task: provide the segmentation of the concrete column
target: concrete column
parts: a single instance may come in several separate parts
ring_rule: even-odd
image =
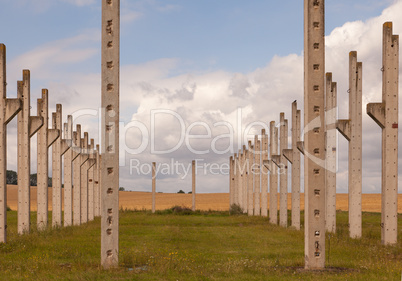
[[[62,157],[69,148],[67,140],[59,137],[54,143],[52,149],[52,227],[62,226]],[[52,113],[52,128],[57,130],[62,131],[62,104],[56,104],[56,112]]]
[[[120,67],[119,63],[120,57],[119,51],[120,31],[120,0],[109,0],[102,2],[102,107],[105,111],[102,115],[102,169],[102,174],[101,178],[102,186],[101,204],[102,208],[101,233],[101,263],[103,268],[118,267],[119,242],[119,194],[119,112],[119,71]]]
[[[300,122],[301,114],[300,110],[297,110],[297,101],[292,102],[292,149],[285,149],[282,151],[283,155],[292,165],[292,181],[291,204],[291,215],[292,219],[291,226],[300,231],[300,153],[297,148],[297,144],[300,140],[300,134],[301,126]]]
[[[260,166],[261,158],[261,143],[259,139],[258,141],[258,135],[256,135],[254,140],[255,146],[255,161],[254,170],[255,174],[254,179],[255,179],[254,198],[254,215],[256,216],[260,216],[261,214],[260,200],[261,188],[261,178],[260,180],[261,172]]]
[[[304,80],[304,123],[306,127],[304,131],[304,165],[305,173],[304,177],[305,195],[305,269],[321,269],[325,267],[325,193],[325,123],[324,108],[325,49],[325,41],[324,36],[325,30],[325,23],[324,19],[325,9],[325,1],[309,0],[304,0],[304,7]]]
[[[196,164],[194,160],[192,162],[192,210],[195,211],[196,209]]]
[[[247,168],[248,174],[247,178],[248,194],[248,202],[247,207],[249,216],[253,216],[254,212],[254,195],[253,197],[254,191],[253,187],[254,179],[254,170],[253,172],[254,164],[254,148],[251,143],[251,141],[248,141],[248,148],[247,159],[248,163]]]
[[[43,117],[43,125],[37,133],[37,227],[40,231],[46,229],[48,225],[48,186],[49,188],[48,179],[48,165],[49,167],[48,159],[49,155],[48,148],[59,138],[60,132],[56,129],[49,129],[48,106],[48,89],[42,89],[42,98],[37,100],[37,115]]]
[[[239,204],[238,191],[239,186],[238,175],[239,175],[238,168],[238,160],[237,153],[235,153],[234,156],[234,163],[233,161],[234,167],[234,195],[233,193],[234,204]]]
[[[237,189],[238,195],[238,202],[239,206],[243,209],[244,208],[243,203],[243,168],[242,170],[243,164],[243,152],[242,154],[240,149],[239,151],[238,156],[238,191]]]
[[[156,195],[156,163],[154,162],[152,162],[152,213],[155,213]]]
[[[280,195],[279,218],[279,225],[283,227],[287,227],[287,197],[288,193],[287,186],[287,161],[281,152],[282,151],[288,148],[288,121],[284,117],[284,113],[280,113],[280,137],[279,135],[280,143],[279,155],[272,155],[272,159],[275,164],[279,167],[280,177]]]
[[[72,178],[72,164],[73,150],[69,148],[64,155],[64,226],[71,226],[73,221],[72,213],[73,201]],[[67,119],[67,123],[64,123],[64,136],[65,142],[68,147],[72,148],[73,127],[73,123],[72,116],[68,115]]]
[[[89,154],[89,148],[88,139],[89,141],[88,133],[84,131],[84,137],[81,141],[82,145],[82,150],[81,155],[82,159],[80,172],[81,174],[80,179],[81,177],[81,224],[89,222],[88,221],[88,184]]]
[[[332,73],[327,73],[326,76],[326,171],[326,228],[327,232],[336,233],[336,159],[336,152],[337,148],[336,137],[337,104],[337,86],[335,82],[332,82]]]
[[[73,225],[81,225],[81,171],[80,173],[83,155],[81,155],[82,150],[81,139],[81,125],[77,124],[76,126],[76,130],[73,134],[73,157],[76,156],[73,160]]]
[[[357,62],[357,52],[350,52],[349,57],[349,120],[338,120],[337,127],[339,131],[349,142],[349,201],[349,229],[351,238],[360,238],[362,234],[361,200],[362,184],[362,102],[362,63]]]
[[[88,164],[89,162],[88,169],[88,184],[87,182],[88,188],[88,221],[93,221],[95,216],[94,211],[95,213],[94,206],[94,198],[95,200],[94,193],[94,169],[96,161],[96,158],[94,150],[95,145],[94,143],[94,139],[91,139],[90,145],[89,148],[89,157]]]
[[[245,145],[243,145],[242,165],[242,176],[243,174],[242,180],[243,182],[242,183],[243,191],[242,189],[243,197],[243,201],[242,206],[243,204],[242,210],[243,208],[243,213],[246,214],[248,213],[248,206],[247,208],[248,200],[248,189],[247,185],[248,183],[247,164],[248,152]]]
[[[383,74],[382,103],[369,103],[367,106],[367,114],[382,128],[382,194],[381,199],[382,203],[381,222],[381,240],[384,245],[392,245],[397,243],[397,230],[398,216],[397,218],[398,196],[398,124],[399,110],[398,87],[399,83],[398,79],[399,75],[399,35],[393,35],[392,26],[392,22],[386,22],[383,26]]]
[[[100,185],[99,183],[100,163],[99,146],[97,143],[96,147],[95,156],[96,159],[94,169],[94,210],[95,217],[99,217],[100,215]]]
[[[4,44],[0,44],[0,107],[4,110],[1,110],[0,115],[0,187],[0,243],[6,243],[7,237],[6,233],[7,223],[7,188],[6,181],[7,159],[7,153],[6,149],[7,145],[7,124],[18,114],[22,107],[22,101],[19,99],[12,99],[6,98],[6,87],[7,83],[6,78],[6,47]]]
[[[231,205],[232,207],[233,201],[233,194],[234,186],[233,163],[233,156],[230,156],[229,161],[229,195],[229,209]]]
[[[270,174],[269,181],[270,191],[269,214],[269,219],[270,223],[274,224],[278,224],[278,216],[277,212],[278,208],[277,198],[278,188],[278,170],[275,164],[272,159],[272,157],[278,154],[278,129],[276,126],[274,121],[270,121],[270,140],[269,144],[270,154],[271,159],[264,162],[264,166],[269,170]]]
[[[22,100],[22,110],[17,114],[18,126],[18,194],[18,234],[29,233],[30,229],[30,138],[43,126],[43,118],[40,116],[30,116],[30,70],[23,70],[23,81],[18,81],[18,98]]]
[[[267,196],[268,184],[268,170],[266,166],[261,164],[261,214],[264,218],[268,216],[268,205],[267,200],[268,200]],[[261,160],[263,163],[268,160],[268,136],[266,133],[265,129],[262,129],[261,151]]]

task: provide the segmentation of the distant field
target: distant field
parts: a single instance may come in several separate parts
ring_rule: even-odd
[[[196,207],[200,210],[217,210],[224,211],[229,209],[229,193],[211,193],[207,194],[196,194]],[[135,209],[139,210],[144,209],[151,209],[151,193],[147,192],[120,192],[120,208]],[[190,207],[192,200],[192,194],[184,194],[156,193],[156,209],[161,210],[169,208],[175,205],[186,206]],[[368,212],[381,212],[381,194],[362,194],[362,210]],[[18,193],[17,186],[8,185],[7,204],[11,209],[16,210],[18,201],[17,195]],[[348,210],[348,194],[337,194],[336,209],[346,211]],[[31,210],[36,212],[37,201],[36,200],[37,191],[36,187],[31,187]],[[50,187],[49,190],[49,208],[51,209],[52,192]],[[304,194],[301,194],[301,208],[304,209]],[[402,213],[402,204],[399,204],[397,212]],[[290,210],[291,205],[290,194],[288,196],[288,206]],[[402,202],[402,194],[399,194],[399,202]]]

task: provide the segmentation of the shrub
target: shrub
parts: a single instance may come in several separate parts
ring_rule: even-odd
[[[180,190],[176,193],[182,194],[186,193],[182,190]]]
[[[239,215],[243,214],[243,210],[240,206],[239,204],[232,204],[230,207],[230,212],[229,210],[230,215]]]
[[[8,205],[7,207],[7,211],[12,211],[12,210]]]

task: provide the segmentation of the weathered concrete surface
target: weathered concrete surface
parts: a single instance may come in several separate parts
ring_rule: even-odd
[[[72,169],[73,149],[68,149],[64,155],[64,226],[71,226],[73,223],[73,215],[72,211],[73,207],[73,199],[72,178],[73,174],[72,173]],[[71,148],[72,147],[73,129],[73,123],[72,116],[68,114],[67,119],[67,123],[64,123],[64,137],[66,145]]]
[[[337,162],[336,158],[337,154],[336,131],[337,109],[337,84],[332,81],[332,73],[327,73],[326,76],[326,171],[325,169],[326,177],[326,231],[332,233],[336,233],[336,176]]]
[[[247,208],[248,200],[248,188],[247,183],[248,185],[247,172],[247,162],[248,152],[245,145],[243,145],[242,164],[242,188],[243,186],[242,194],[243,200],[242,205],[243,213],[246,214],[248,213],[248,206]]]
[[[270,140],[269,144],[270,154],[271,159],[267,160],[267,167],[270,172],[269,181],[270,192],[269,211],[269,219],[270,223],[274,224],[278,224],[278,216],[277,212],[278,208],[277,198],[278,188],[278,170],[275,164],[272,159],[273,156],[278,154],[278,129],[276,126],[274,121],[270,121]]]
[[[300,153],[297,148],[297,142],[300,141],[301,124],[301,112],[297,108],[297,101],[292,102],[292,148],[283,150],[283,155],[292,165],[292,171],[291,206],[291,226],[300,231]]]
[[[242,169],[243,165],[243,153],[239,150],[237,162],[237,178],[238,182],[237,186],[238,198],[238,202],[239,206],[243,209],[244,208],[243,203],[243,173]]]
[[[261,214],[260,200],[261,188],[261,164],[260,166],[261,158],[261,142],[258,138],[258,135],[255,135],[254,142],[255,146],[255,150],[254,177],[255,184],[254,187],[254,215],[256,216],[260,216]]]
[[[100,161],[99,146],[97,143],[96,148],[95,156],[96,158],[96,162],[94,168],[94,199],[95,217],[99,217],[100,215],[100,186],[99,182],[100,174]]]
[[[43,125],[37,133],[37,226],[38,230],[43,230],[47,228],[48,224],[48,168],[49,148],[55,141],[59,137],[60,133],[57,129],[49,129],[48,106],[48,89],[42,89],[42,98],[37,100],[37,115],[43,117]]]
[[[384,245],[392,245],[397,243],[397,224],[398,220],[397,215],[398,199],[397,201],[398,189],[398,125],[399,103],[398,93],[399,81],[399,35],[393,35],[392,26],[392,22],[386,22],[383,26],[383,76],[382,103],[369,103],[367,106],[367,113],[382,129],[382,191],[381,234],[381,240]]]
[[[248,141],[248,148],[247,159],[248,163],[247,168],[248,174],[247,178],[248,200],[247,207],[249,216],[253,216],[254,212],[254,185],[253,187],[254,181],[254,174],[253,170],[254,164],[254,148],[251,141]]]
[[[261,165],[261,170],[260,168],[261,174],[261,216],[266,217],[268,216],[268,201],[267,203],[268,198],[267,194],[268,186],[268,169],[264,166],[266,165]],[[263,162],[268,160],[268,136],[266,133],[265,129],[262,129],[261,150],[261,158],[262,164]]]
[[[12,99],[6,98],[6,87],[7,83],[6,76],[6,47],[4,44],[0,44],[0,107],[3,109],[0,114],[0,243],[6,243],[7,239],[7,234],[6,230],[7,226],[7,188],[6,181],[7,159],[7,125],[19,112],[22,108],[22,101],[19,99]]]
[[[17,140],[18,144],[17,150],[18,158],[18,172],[17,170],[18,178],[18,233],[21,234],[30,232],[30,138],[43,126],[43,118],[40,116],[30,116],[30,70],[23,70],[23,81],[18,81],[17,86],[18,86],[17,93],[18,97],[22,102],[22,110],[17,114],[18,126],[17,128],[18,132],[18,136]]]
[[[192,162],[192,210],[195,211],[196,209],[196,164],[194,160]]]
[[[62,157],[69,148],[66,140],[59,137],[54,143],[52,147],[52,227],[62,226]],[[62,104],[56,104],[56,112],[52,113],[52,128],[60,131],[58,132],[62,132]]]
[[[309,0],[304,0],[304,7],[304,100],[304,126],[308,126],[304,131],[304,153],[305,219],[305,269],[321,269],[325,267],[325,193],[325,120],[324,111],[325,105],[324,101],[325,58],[325,41],[324,36],[325,30],[325,23],[324,19],[325,9],[325,1]]]
[[[229,183],[229,196],[230,194],[229,201],[229,210],[230,208],[234,202],[234,163],[233,156],[230,156],[229,161],[230,168]]]
[[[234,193],[233,197],[234,201],[234,204],[239,204],[238,191],[239,185],[238,174],[239,176],[238,169],[238,160],[237,153],[235,153],[234,156],[233,162],[234,166],[233,170],[234,180]]]
[[[82,152],[81,146],[82,148],[81,139],[81,124],[76,124],[76,130],[73,134],[73,192],[73,225],[81,225],[81,174],[80,170],[81,170],[82,159],[81,150]]]
[[[282,151],[288,148],[288,121],[289,120],[285,119],[284,113],[280,113],[280,137],[279,162],[278,166],[280,171],[280,196],[279,219],[279,225],[283,227],[287,227],[288,223],[287,205],[288,187],[288,172],[287,159],[283,155]]]
[[[119,116],[120,112],[119,107],[119,82],[120,56],[119,52],[120,46],[120,0],[109,0],[102,2],[102,101],[101,105],[103,110],[101,123],[102,157],[101,161],[102,167],[101,184],[102,182],[101,205],[102,210],[101,231],[101,263],[103,268],[118,267],[119,243],[119,182]]]
[[[349,53],[349,120],[339,120],[337,128],[349,141],[349,202],[349,230],[351,238],[360,238],[362,234],[361,200],[362,186],[362,63],[357,62],[357,53],[354,51]]]
[[[81,158],[81,170],[80,168],[81,177],[80,175],[81,181],[81,224],[87,223],[88,221],[88,184],[89,154],[89,147],[88,140],[89,142],[89,137],[87,132],[84,132],[84,137],[81,141],[82,145]]]
[[[94,143],[94,139],[91,139],[89,147],[89,155],[88,164],[89,162],[88,169],[88,184],[87,182],[88,188],[88,221],[93,221],[95,216],[94,211],[94,199],[95,201],[94,194],[94,169],[96,162],[96,156],[94,150],[95,145]]]

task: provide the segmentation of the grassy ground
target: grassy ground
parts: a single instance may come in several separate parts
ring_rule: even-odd
[[[338,212],[338,230],[337,234],[327,238],[327,255],[329,270],[321,272],[307,272],[303,270],[304,260],[303,232],[270,225],[264,217],[230,216],[226,213],[198,213],[194,215],[178,215],[162,212],[153,215],[148,212],[120,211],[120,268],[110,271],[103,271],[100,267],[100,222],[99,218],[87,225],[50,230],[40,233],[33,229],[32,234],[20,236],[16,235],[16,212],[11,210],[8,214],[8,226],[9,243],[0,245],[0,280],[61,280],[196,280],[400,280],[402,265],[402,242],[394,247],[380,246],[380,214],[370,213],[363,213],[363,240],[348,239],[347,212]],[[32,226],[36,219],[33,213]]]

